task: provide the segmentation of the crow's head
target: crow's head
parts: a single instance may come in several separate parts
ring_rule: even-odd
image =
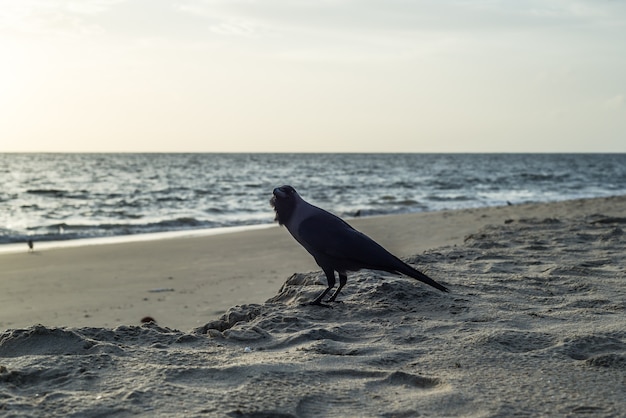
[[[285,224],[291,216],[300,197],[292,186],[284,185],[273,190],[273,196],[270,200],[270,203],[274,209],[275,213],[276,213],[275,220],[281,225]]]

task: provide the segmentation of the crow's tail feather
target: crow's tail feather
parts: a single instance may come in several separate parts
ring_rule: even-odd
[[[406,264],[402,263],[403,265],[401,269],[398,269],[398,273],[399,272],[420,281],[437,289],[444,292],[449,292],[448,288],[438,283],[426,275]]]

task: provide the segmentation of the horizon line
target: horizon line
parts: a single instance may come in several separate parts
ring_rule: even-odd
[[[285,154],[355,154],[369,155],[378,154],[483,154],[626,154],[626,150],[622,151],[0,151],[0,154],[223,154]]]

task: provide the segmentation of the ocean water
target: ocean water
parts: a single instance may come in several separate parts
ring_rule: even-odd
[[[23,242],[29,239],[40,241],[73,239],[272,223],[274,215],[269,202],[273,188],[285,184],[293,185],[306,200],[342,216],[391,214],[550,201],[626,194],[626,154],[0,154],[0,244]]]

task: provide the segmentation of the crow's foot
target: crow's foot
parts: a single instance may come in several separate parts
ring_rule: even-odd
[[[313,301],[305,304],[303,305],[310,306],[318,306],[328,308],[333,308],[332,306],[317,300],[315,300]]]

